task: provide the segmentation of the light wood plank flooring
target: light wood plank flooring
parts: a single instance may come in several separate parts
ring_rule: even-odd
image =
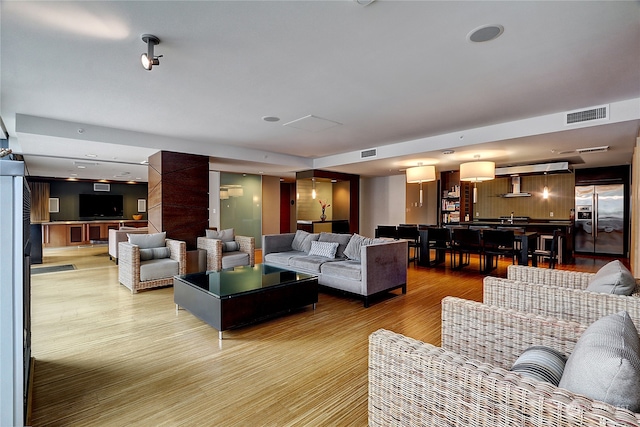
[[[109,259],[106,246],[80,248],[44,249],[44,265],[74,264],[78,269],[71,271],[32,275],[32,354],[36,358],[31,422],[34,426],[365,426],[367,422],[367,358],[369,334],[382,327],[434,344],[440,343],[440,301],[446,294],[481,301],[482,276],[476,273],[477,259],[464,271],[452,271],[446,268],[409,267],[408,294],[397,291],[365,310],[360,300],[335,294],[321,293],[316,311],[310,307],[258,324],[226,332],[224,341],[218,341],[217,331],[183,310],[176,312],[171,287],[132,294],[117,281],[117,266]],[[594,271],[607,260],[584,257],[571,269]],[[500,264],[499,274],[505,275],[506,264]]]

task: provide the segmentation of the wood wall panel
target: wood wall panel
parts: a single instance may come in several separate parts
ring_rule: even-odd
[[[148,215],[150,231],[165,231],[168,238],[185,241],[189,250],[195,249],[197,237],[203,235],[209,221],[208,178],[209,168],[208,163],[209,157],[189,154],[164,151],[155,154],[149,158],[149,210]]]
[[[31,223],[49,222],[50,220],[49,206],[50,190],[50,185],[46,182],[29,182],[29,185],[31,193],[31,210],[30,219]]]

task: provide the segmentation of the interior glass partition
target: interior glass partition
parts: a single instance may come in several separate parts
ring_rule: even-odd
[[[221,229],[233,228],[236,235],[251,236],[255,237],[256,248],[261,248],[261,242],[262,228],[261,224],[262,204],[262,179],[260,175],[238,174],[221,172],[220,177],[220,221]]]

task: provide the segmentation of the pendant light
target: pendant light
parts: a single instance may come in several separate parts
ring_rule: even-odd
[[[422,166],[422,163],[419,163],[417,167],[408,168],[406,171],[406,183],[419,183],[420,187],[419,198],[420,207],[424,206],[423,205],[423,194],[422,183],[425,182],[435,181],[436,178],[435,173],[435,166]]]
[[[545,184],[543,190],[543,199],[548,199],[549,195],[549,191],[547,183],[547,172],[544,173],[545,179]]]
[[[479,161],[480,156],[475,154],[474,158],[479,160],[471,162],[464,163],[460,165],[460,181],[469,181],[474,183],[473,194],[473,203],[477,203],[477,182],[492,180],[495,178],[495,163],[490,161]]]

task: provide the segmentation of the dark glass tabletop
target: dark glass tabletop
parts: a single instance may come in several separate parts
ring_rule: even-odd
[[[315,278],[315,276],[297,272],[262,264],[257,264],[254,266],[244,266],[225,269],[218,272],[211,271],[181,275],[176,277],[211,294],[219,298],[223,298],[244,293],[260,291],[265,288],[277,286],[311,279]]]

